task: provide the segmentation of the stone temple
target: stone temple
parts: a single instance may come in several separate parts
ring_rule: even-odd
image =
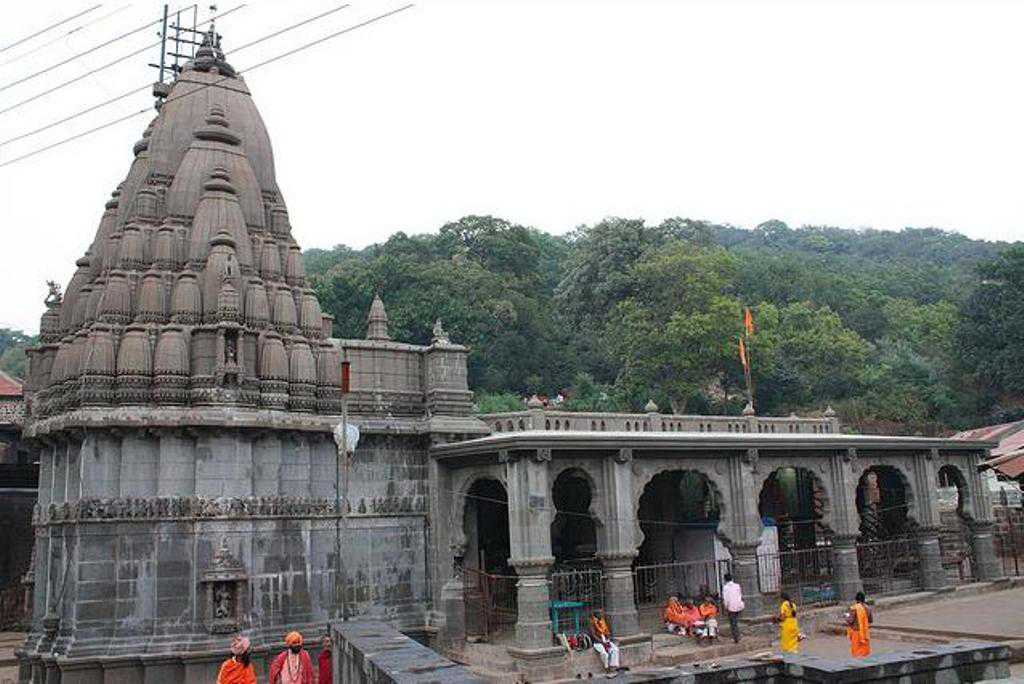
[[[136,144],[128,175],[111,197],[62,297],[49,298],[27,380],[24,442],[40,465],[33,568],[26,578],[33,607],[31,633],[19,653],[21,681],[77,683],[212,681],[232,633],[249,634],[261,662],[293,628],[315,641],[329,621],[369,616],[428,640],[454,657],[469,657],[469,637],[507,642],[508,668],[532,680],[569,674],[567,656],[551,639],[581,612],[600,605],[610,614],[628,663],[649,659],[658,608],[669,592],[716,593],[726,570],[741,582],[754,618],[784,589],[804,605],[838,603],[864,587],[872,594],[941,590],[954,583],[996,579],[1002,573],[995,550],[992,505],[977,466],[993,444],[982,441],[846,435],[831,410],[818,417],[664,415],[652,404],[639,414],[560,412],[533,400],[523,411],[474,417],[466,371],[467,349],[449,340],[439,321],[429,346],[391,340],[383,300],[374,299],[364,340],[337,340],[308,283],[277,178],[269,136],[245,84],[226,61],[211,35],[171,85],[161,108]],[[362,435],[350,462],[340,454],[333,436],[344,403]],[[351,392],[342,395],[342,356],[351,363]],[[952,490],[955,505],[943,511],[937,492]]]
[[[213,681],[205,669],[221,657],[229,633],[247,629],[255,642],[278,645],[285,630],[300,629],[315,639],[344,605],[359,613],[378,612],[403,628],[428,625],[427,447],[432,435],[486,431],[469,413],[471,394],[466,390],[465,349],[442,340],[425,348],[388,341],[386,315],[379,300],[371,316],[369,340],[344,343],[354,366],[350,404],[364,432],[343,508],[351,514],[342,522],[336,509],[337,449],[332,433],[341,409],[341,362],[330,324],[308,284],[275,171],[270,139],[247,88],[210,39],[173,83],[161,109],[137,143],[128,175],[107,202],[91,245],[79,259],[62,301],[52,297],[41,321],[41,345],[30,352],[25,437],[37,452],[41,476],[35,519],[32,631],[22,653],[22,676],[44,682],[61,673],[65,682],[138,681]],[[336,533],[343,535],[344,564],[338,563]]]

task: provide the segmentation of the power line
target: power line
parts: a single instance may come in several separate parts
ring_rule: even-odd
[[[76,19],[97,9],[103,5],[97,4],[87,9],[72,16],[50,25],[30,35],[0,49],[0,54],[8,50],[24,43],[72,20]]]
[[[71,29],[34,48],[0,63],[0,67],[9,65],[38,52],[74,34],[109,18],[131,7],[129,3],[86,23]]]
[[[35,129],[0,142],[0,147],[27,138],[74,119],[120,100],[149,89],[149,83],[133,89],[68,116]],[[229,54],[233,55],[248,48],[329,15],[342,9],[350,7],[347,3],[333,8],[327,11],[261,37],[232,50]],[[2,114],[23,104],[22,102],[0,111]],[[208,22],[200,22],[201,25]]]
[[[0,92],[38,77],[82,57],[119,41],[154,25],[162,23],[162,18],[156,21],[148,23],[103,42],[52,65],[0,87]],[[197,6],[194,4],[181,9],[187,10]]]
[[[320,38],[246,68],[245,70],[239,70],[238,74],[247,73],[335,38],[402,12],[413,7],[415,3],[410,3],[403,6]],[[41,153],[60,146],[135,117],[150,112],[148,107],[108,122],[1,163],[0,169]],[[233,77],[225,76],[217,80],[177,96],[165,100],[164,104],[190,96],[228,80]]]
[[[101,66],[89,70],[75,77],[55,86],[0,110],[0,115],[4,114],[55,92],[126,60],[162,44],[161,40],[122,56]],[[243,3],[219,15],[212,17],[196,25],[200,26],[230,14],[247,6]]]

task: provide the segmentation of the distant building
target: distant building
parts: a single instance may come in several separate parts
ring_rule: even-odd
[[[1024,420],[982,427],[960,432],[953,436],[954,439],[979,440],[998,442],[997,446],[992,449],[989,456],[982,465],[995,471],[1007,478],[1021,480],[1024,475]]]

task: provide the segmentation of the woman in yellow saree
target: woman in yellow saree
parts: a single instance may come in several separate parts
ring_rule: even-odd
[[[787,593],[783,592],[780,596],[782,602],[781,603],[777,620],[780,626],[780,644],[781,650],[785,653],[797,653],[799,648],[800,634],[799,625],[796,616],[797,612],[796,607]]]

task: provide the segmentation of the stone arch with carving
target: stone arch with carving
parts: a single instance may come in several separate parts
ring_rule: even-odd
[[[960,467],[954,463],[946,462],[938,467],[937,474],[940,484],[944,478],[953,483],[957,490],[958,498],[957,513],[964,521],[972,521],[976,518],[975,499],[969,485],[969,481]]]
[[[718,515],[718,525],[714,534],[727,546],[731,544],[731,540],[727,535],[727,525],[723,524],[731,509],[732,504],[723,493],[729,491],[727,473],[721,473],[709,459],[691,459],[668,460],[634,461],[634,482],[631,503],[634,514],[634,538],[638,552],[646,536],[641,528],[639,511],[641,498],[653,479],[662,474],[672,472],[694,472],[704,477],[717,505]]]
[[[478,480],[491,479],[497,481],[508,491],[508,485],[504,467],[498,466],[483,467],[466,469],[453,473],[451,479],[452,489],[450,493],[452,497],[452,503],[449,510],[449,526],[451,556],[462,557],[465,551],[467,542],[464,523],[467,498],[471,489]],[[443,496],[445,492],[437,494]]]
[[[903,491],[903,502],[902,506],[905,510],[905,532],[912,532],[919,527],[918,505],[916,496],[912,484],[913,480],[912,473],[903,462],[896,459],[879,459],[874,462],[866,464],[860,471],[856,484],[856,494],[855,499],[859,523],[863,523],[860,489],[866,478],[871,471],[882,472],[891,472],[896,475]]]
[[[758,499],[757,504],[759,517],[763,517],[761,513],[761,498],[770,479],[783,468],[789,467],[794,468],[810,476],[814,487],[820,489],[824,495],[823,508],[820,517],[815,520],[826,529],[827,534],[831,535],[836,531],[834,512],[833,495],[830,484],[824,476],[820,469],[815,468],[816,463],[809,463],[797,465],[792,465],[792,461],[784,465],[780,463],[772,463],[773,459],[762,459],[757,479],[757,485]]]
[[[598,469],[595,461],[591,459],[574,459],[563,461],[559,460],[553,461],[549,476],[550,489],[549,500],[554,508],[554,494],[555,486],[561,476],[566,473],[573,472],[581,476],[586,482],[589,488],[591,497],[588,512],[595,524],[597,553],[599,554],[608,549],[606,523],[607,519],[606,500],[603,475]],[[552,524],[557,514],[552,513]]]

